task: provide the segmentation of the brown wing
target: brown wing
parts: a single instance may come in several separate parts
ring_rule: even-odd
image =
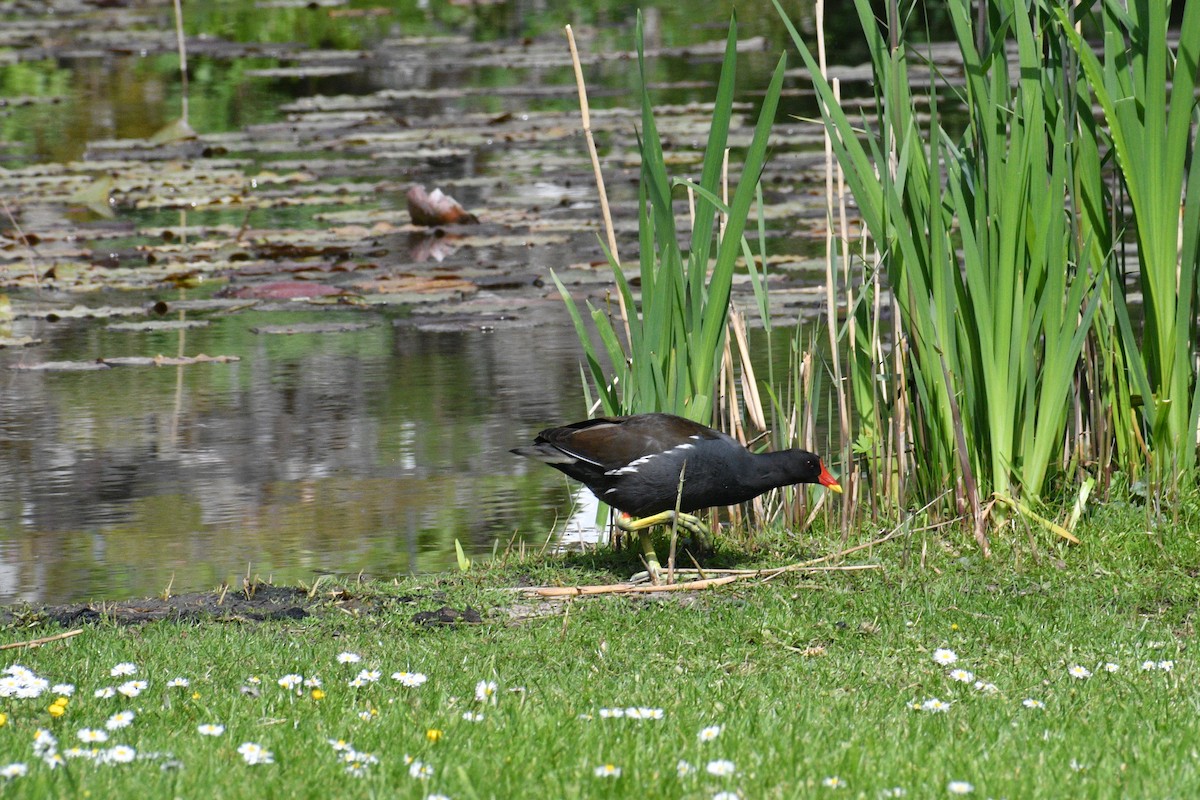
[[[693,438],[706,439],[723,437],[721,433],[689,420],[670,414],[653,413],[619,417],[602,417],[542,431],[535,441],[547,443],[575,458],[594,464],[606,470],[619,468],[641,458],[668,450]]]

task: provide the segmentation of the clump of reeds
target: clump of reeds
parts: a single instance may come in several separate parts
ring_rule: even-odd
[[[1062,485],[1090,486],[1086,475],[1121,470],[1137,478],[1147,462],[1168,486],[1195,472],[1200,387],[1197,383],[1197,260],[1200,253],[1200,166],[1186,158],[1194,144],[1195,85],[1200,37],[1200,7],[1186,9],[1177,52],[1169,49],[1165,4],[1103,5],[1104,57],[1095,56],[1066,12],[1013,0],[990,3],[974,22],[966,0],[948,4],[966,81],[960,86],[932,72],[920,115],[907,69],[914,50],[907,45],[894,1],[882,28],[868,0],[855,1],[871,54],[877,101],[866,119],[851,121],[801,36],[776,4],[813,79],[834,150],[856,201],[871,243],[856,254],[865,264],[861,286],[847,286],[851,320],[839,342],[850,349],[850,382],[858,423],[855,450],[875,490],[897,505],[937,497],[949,484],[954,490],[955,508],[971,514],[979,541],[986,550],[986,518],[994,500],[1022,511]],[[1130,322],[1121,237],[1133,225],[1137,231],[1139,284],[1145,301],[1145,326],[1139,339]],[[939,114],[947,95],[964,104],[968,123],[960,132]],[[897,311],[887,335],[877,311],[888,306],[873,270],[877,261]],[[1118,191],[1111,190],[1107,151],[1116,152]],[[1113,194],[1128,194],[1134,217],[1127,220]],[[1104,112],[1107,128],[1090,111],[1093,94]]]

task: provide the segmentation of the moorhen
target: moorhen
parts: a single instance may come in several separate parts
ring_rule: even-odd
[[[758,454],[752,453],[730,436],[687,419],[666,413],[650,413],[619,417],[600,417],[541,431],[530,446],[512,449],[512,453],[537,459],[584,483],[598,498],[619,511],[617,526],[624,531],[637,532],[651,574],[656,580],[661,570],[648,530],[651,526],[675,522],[693,534],[703,534],[704,525],[688,512],[711,507],[732,505],[748,501],[771,489],[799,483],[818,483],[839,494],[843,490],[815,453],[794,449]]]

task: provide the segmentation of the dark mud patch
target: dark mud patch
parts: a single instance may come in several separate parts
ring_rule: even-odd
[[[27,622],[56,623],[65,627],[73,627],[90,623],[112,623],[130,625],[163,620],[186,622],[213,621],[241,621],[296,620],[310,616],[316,606],[329,606],[329,600],[322,598],[311,598],[301,589],[260,585],[251,592],[201,592],[173,595],[166,598],[145,598],[114,602],[94,602],[58,605],[16,607],[0,610],[0,623]]]
[[[315,594],[301,589],[260,584],[245,590],[184,593],[167,597],[144,598],[124,601],[35,606],[17,606],[0,609],[0,626],[54,624],[69,627],[91,624],[135,625],[152,622],[242,622],[251,623],[296,620],[333,613],[360,615],[394,614],[405,606],[436,607],[434,611],[420,611],[411,615],[411,622],[422,627],[443,627],[483,622],[480,613],[469,606],[459,609],[446,605],[444,592],[396,597],[362,594],[343,589],[323,590]]]

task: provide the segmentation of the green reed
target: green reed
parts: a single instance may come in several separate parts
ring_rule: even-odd
[[[711,419],[725,341],[733,272],[743,246],[743,233],[766,154],[768,135],[777,110],[786,60],[781,57],[765,95],[753,138],[745,153],[739,181],[727,208],[718,198],[733,108],[736,61],[736,18],[731,22],[699,184],[672,177],[667,172],[646,78],[640,15],[636,35],[639,69],[642,80],[640,147],[639,222],[640,295],[636,298],[620,262],[608,252],[621,311],[589,305],[590,318],[602,345],[596,348],[583,315],[563,285],[555,278],[573,321],[585,354],[587,375],[606,414],[670,411],[708,424]],[[688,250],[680,248],[673,201],[684,185],[694,189],[695,211]]]
[[[1197,270],[1200,263],[1200,161],[1194,156],[1198,106],[1195,94],[1200,48],[1200,4],[1185,3],[1176,51],[1169,46],[1167,3],[1136,0],[1127,4],[1104,2],[1098,12],[1083,17],[1103,33],[1102,56],[1079,35],[1064,10],[1055,11],[1078,57],[1090,91],[1101,108],[1107,128],[1103,130],[1104,141],[1115,154],[1116,166],[1133,215],[1127,219],[1118,205],[1113,215],[1136,232],[1136,270],[1143,311],[1143,329],[1135,333],[1124,291],[1113,293],[1113,316],[1117,322],[1130,386],[1126,390],[1139,410],[1152,461],[1152,477],[1170,486],[1196,471],[1197,426],[1200,419],[1200,383],[1197,379],[1198,310]],[[1122,289],[1129,265],[1114,259],[1114,283]],[[1131,472],[1141,456],[1140,452],[1129,459]],[[1091,108],[1085,104],[1080,111],[1091,120]]]
[[[799,33],[787,22],[795,44],[808,65],[837,154],[899,310],[895,340],[903,357],[899,363],[877,356],[870,369],[852,358],[851,381],[867,437],[856,448],[876,477],[900,469],[908,472],[908,484],[926,501],[953,486],[959,506],[973,511],[977,534],[984,545],[983,520],[988,496],[1040,498],[1064,453],[1069,410],[1077,403],[1077,368],[1098,303],[1106,248],[1079,224],[1071,199],[1081,181],[1092,198],[1100,193],[1099,171],[1081,175],[1070,82],[1066,81],[1063,36],[1046,9],[1008,0],[993,5],[987,29],[978,30],[966,2],[951,2],[949,9],[966,77],[964,86],[943,86],[935,73],[920,104],[912,91],[907,65],[914,55],[898,30],[889,44],[867,1],[856,4],[872,57],[877,97],[872,117],[856,124],[844,113]],[[942,118],[940,104],[948,91],[958,93],[968,112],[965,130],[956,134]],[[911,435],[915,453],[908,465],[900,445],[886,461],[877,441],[886,429],[899,439]],[[862,332],[872,325],[861,315],[874,305],[879,286],[865,281],[856,306]],[[877,402],[874,384],[882,374],[888,386]]]

